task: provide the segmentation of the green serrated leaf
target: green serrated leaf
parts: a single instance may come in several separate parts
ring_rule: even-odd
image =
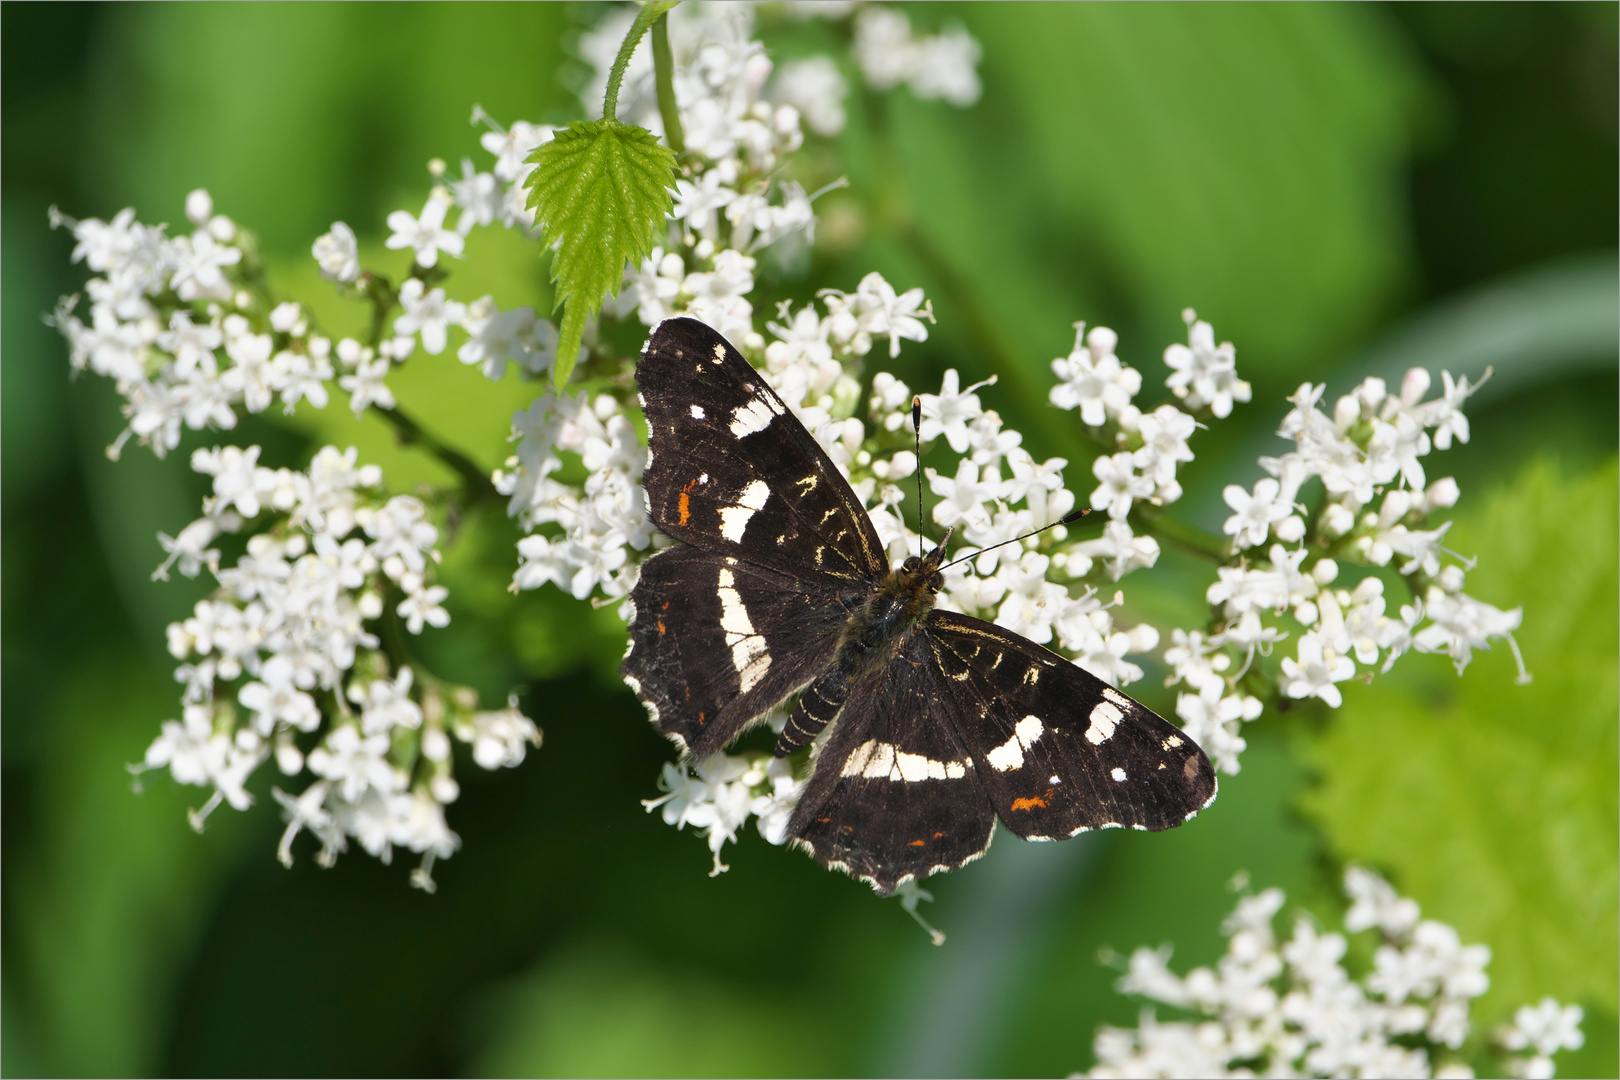
[[[529,159],[539,166],[529,179],[529,206],[535,209],[545,247],[555,249],[551,270],[557,305],[563,308],[554,376],[555,386],[563,386],[573,370],[585,327],[608,296],[617,292],[626,262],[643,258],[659,240],[673,202],[675,154],[643,128],[611,121],[576,123],[560,131]]]
[[[1490,1025],[1514,1008],[1548,994],[1613,1015],[1616,1004],[1620,869],[1617,865],[1617,650],[1617,471],[1614,461],[1586,477],[1569,478],[1547,461],[1529,466],[1505,489],[1454,526],[1447,544],[1480,560],[1468,579],[1468,593],[1503,608],[1524,605],[1523,627],[1516,635],[1534,682],[1516,686],[1514,661],[1504,643],[1477,657],[1460,680],[1443,657],[1408,656],[1389,675],[1346,692],[1346,704],[1304,748],[1323,781],[1303,802],[1338,857],[1379,866],[1432,917],[1454,924],[1465,939],[1492,946],[1491,989],[1476,1015]]]

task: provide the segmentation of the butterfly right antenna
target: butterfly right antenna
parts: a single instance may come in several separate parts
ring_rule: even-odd
[[[922,533],[926,519],[925,508],[923,504],[924,497],[920,439],[921,405],[920,396],[914,396],[912,407],[912,417],[916,442],[916,469],[919,498],[919,546],[918,559],[922,558]]]

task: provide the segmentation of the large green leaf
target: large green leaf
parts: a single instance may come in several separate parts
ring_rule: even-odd
[[[1303,802],[1339,857],[1380,866],[1432,916],[1455,925],[1466,939],[1492,946],[1491,987],[1480,1016],[1493,1022],[1513,1007],[1547,994],[1615,1011],[1617,979],[1617,755],[1616,466],[1612,463],[1588,476],[1570,479],[1547,461],[1530,465],[1506,488],[1458,521],[1447,541],[1480,562],[1469,578],[1468,592],[1500,607],[1525,606],[1524,625],[1517,637],[1535,682],[1516,686],[1514,663],[1505,646],[1477,657],[1460,681],[1442,657],[1408,657],[1388,676],[1346,693],[1346,703],[1319,735],[1303,740],[1322,782]]]

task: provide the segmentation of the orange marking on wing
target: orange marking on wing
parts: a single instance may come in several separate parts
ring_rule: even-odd
[[[662,620],[657,620],[656,624],[659,633],[662,635],[667,631]]]
[[[1030,810],[1038,808],[1045,808],[1048,804],[1046,800],[1038,797],[1018,798],[1012,804],[1012,811],[1026,810]]]
[[[933,839],[939,839],[945,835],[942,831],[938,831],[933,834]]]
[[[693,479],[683,486],[678,502],[679,524],[683,526],[687,525],[690,519],[690,501],[689,494],[698,481]]]
[[[920,839],[909,842],[907,846],[924,846],[925,841]]]

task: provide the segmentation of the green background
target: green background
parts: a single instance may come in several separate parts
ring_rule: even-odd
[[[614,673],[623,630],[551,591],[509,597],[513,529],[498,517],[472,523],[446,561],[455,623],[422,643],[433,668],[498,700],[516,685],[547,740],[518,770],[491,776],[466,764],[450,819],[466,847],[436,869],[437,896],[409,889],[405,869],[351,853],[332,870],[275,863],[276,813],[219,811],[201,838],[183,820],[202,795],[158,777],[136,798],[125,772],[177,706],[162,630],[200,595],[197,582],[150,583],[155,537],[195,516],[200,478],[136,449],[114,466],[101,453],[121,427],[110,386],[68,376],[63,345],[38,317],[84,280],[45,210],[181,222],[184,192],[206,185],[220,210],[259,232],[278,281],[301,297],[326,297],[307,249],[338,218],[375,246],[388,210],[420,205],[428,157],[483,159],[468,111],[557,123],[577,116],[571,43],[603,10],[589,5],[4,5],[3,20],[3,639],[3,1062],[5,1074],[1062,1074],[1089,1066],[1095,1025],[1136,1020],[1097,951],[1175,941],[1177,967],[1214,960],[1236,871],[1333,920],[1342,863],[1363,860],[1495,956],[1483,1024],[1547,993],[1586,1006],[1588,1048],[1562,1062],[1564,1075],[1616,1075],[1616,5],[908,6],[920,29],[961,20],[984,46],[984,99],[973,109],[853,92],[847,132],[805,154],[813,170],[848,171],[853,188],[830,197],[809,266],[764,271],[755,310],[878,270],[933,297],[940,323],[896,370],[921,384],[948,367],[1003,379],[990,400],[1038,453],[1085,461],[1071,418],[1043,406],[1050,358],[1068,351],[1075,318],[1115,326],[1153,404],[1165,396],[1158,358],[1189,304],[1234,343],[1255,402],[1198,437],[1180,516],[1218,529],[1222,483],[1253,483],[1286,394],[1307,378],[1340,394],[1366,371],[1398,376],[1410,362],[1498,376],[1473,403],[1473,442],[1429,460],[1463,485],[1452,547],[1481,559],[1469,592],[1526,614],[1520,640],[1536,682],[1517,688],[1505,649],[1481,656],[1460,682],[1442,657],[1410,657],[1332,714],[1307,707],[1264,718],[1215,809],[1176,832],[1028,847],[1003,838],[983,862],[937,883],[927,913],[951,938],[936,950],[894,904],[748,834],[712,881],[703,844],[641,811],[666,750]],[[400,399],[480,462],[498,463],[518,385],[490,386],[446,358],[420,357],[399,374]],[[334,405],[326,416],[256,418],[240,430],[275,464],[294,464],[315,438],[356,441],[400,483],[434,479],[434,469]],[[543,268],[520,241],[477,237],[454,291],[546,306]],[[1209,570],[1171,555],[1126,588],[1134,612],[1193,626]],[[779,58],[840,48],[840,27],[762,20],[761,35]],[[1169,711],[1157,669],[1136,689]]]

